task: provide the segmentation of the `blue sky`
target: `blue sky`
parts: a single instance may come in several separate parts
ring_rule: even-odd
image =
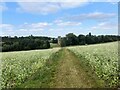
[[[1,35],[4,36],[27,36],[33,34],[31,35],[38,36],[52,36],[50,37],[64,36],[68,33],[75,33],[76,35],[83,34],[87,34],[90,32],[95,35],[99,35],[104,34],[104,35],[109,34],[118,34],[118,5],[117,3],[107,2],[82,2],[6,2],[0,4],[0,12],[2,12],[2,22],[0,25],[0,29],[2,29],[2,31]]]

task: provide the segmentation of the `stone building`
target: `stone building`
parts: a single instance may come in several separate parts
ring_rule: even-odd
[[[58,45],[61,46],[61,36],[58,36]]]

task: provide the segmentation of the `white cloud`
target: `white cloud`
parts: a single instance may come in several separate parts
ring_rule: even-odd
[[[78,26],[82,24],[79,22],[73,22],[67,21],[69,22],[65,22],[57,23],[58,26]]]
[[[3,35],[7,35],[16,34],[14,33],[14,29],[15,27],[13,25],[9,24],[0,24],[0,30],[1,30],[0,34]]]
[[[90,0],[88,1],[95,2],[111,2],[109,3],[115,2],[119,2],[119,0]]]
[[[43,22],[33,23],[30,24],[26,22],[24,24],[16,26],[14,26],[10,24],[2,24],[0,25],[0,29],[2,29],[2,35],[8,35],[12,36],[19,35],[28,35],[36,33],[37,34],[48,33],[48,31],[51,31],[58,32],[58,30],[62,30],[62,31],[66,28],[73,28],[74,26],[78,26],[82,24],[79,22],[72,22],[68,21],[56,20],[57,21],[53,21],[52,23]]]
[[[113,18],[117,15],[114,13],[110,13],[96,12],[92,12],[94,13],[89,13],[77,15],[75,15],[63,18],[65,19],[65,18],[69,20],[81,21],[82,20],[93,20],[102,21],[107,20],[111,18]]]
[[[44,14],[53,13],[63,9],[75,8],[78,7],[83,6],[89,3],[90,2],[98,2],[94,0],[90,1],[92,0],[75,0],[77,1],[73,0],[60,0],[62,1],[56,0],[51,0],[53,1],[45,0],[14,0],[14,2],[17,2],[19,6],[17,9],[17,11],[22,12],[26,12],[36,14]],[[7,10],[8,9],[5,4],[4,2],[5,2],[6,1],[2,1],[4,3],[2,6],[0,3],[0,9],[5,10]],[[104,0],[102,1],[113,3],[117,2],[117,0],[116,1],[110,0]],[[6,2],[10,2],[8,1],[6,0],[7,1]],[[97,1],[101,2],[99,0]]]
[[[21,36],[23,35],[24,36],[33,34],[31,35],[54,35],[52,34],[53,32],[57,35],[59,34],[59,32],[66,34],[67,33],[71,32],[75,32],[77,35],[77,32],[89,32],[87,31],[91,30],[91,32],[96,32],[94,33],[100,32],[98,33],[107,32],[109,33],[110,32],[114,33],[112,32],[117,32],[118,28],[118,25],[116,21],[116,23],[114,22],[103,22],[99,23],[96,25],[85,28],[84,29],[84,25],[79,22],[64,21],[60,20],[56,20],[51,23],[44,22],[32,23],[30,24],[26,22],[22,25],[14,26],[10,24],[0,24],[0,31],[2,28],[2,36],[5,35],[15,36],[16,35]],[[84,30],[86,31],[81,31]],[[56,34],[57,32],[58,34]]]
[[[77,22],[65,21],[58,19],[59,20],[55,20],[53,23],[57,26],[65,27],[66,26],[78,26],[82,24],[81,22]]]
[[[101,13],[101,12],[94,12],[94,13],[89,13],[88,15],[85,15],[86,16],[86,18],[91,19],[91,18],[94,19],[95,18],[95,19],[105,19],[105,18],[109,18],[115,16],[115,14],[114,13]],[[84,14],[83,15],[84,15]]]
[[[0,29],[3,30],[11,30],[15,27],[13,25],[9,24],[0,24]]]
[[[117,23],[109,22],[101,22],[103,23],[99,23],[98,25],[92,27],[91,29],[94,30],[118,30],[118,24]]]
[[[47,3],[43,3],[37,2],[39,3],[35,2],[27,2],[29,3],[24,2],[20,2],[18,3],[20,7],[16,9],[21,12],[22,12],[22,11],[35,14],[47,14],[53,12],[55,12],[61,8],[57,5],[55,4],[57,3],[49,3],[51,4]]]
[[[42,30],[49,27],[50,25],[51,27],[51,23],[44,22],[41,22],[37,23],[33,23],[31,24],[25,23],[18,28],[23,28],[29,30],[33,30],[34,32],[35,28],[37,30]]]
[[[66,0],[66,2],[58,2],[61,8],[65,9],[66,8],[76,8],[77,7],[86,5],[88,2],[88,0],[82,0],[78,2],[76,2],[73,0]]]
[[[46,22],[42,22],[38,23],[33,23],[31,24],[25,23],[22,25],[14,26],[10,24],[0,24],[0,30],[2,30],[2,33],[0,34],[5,35],[10,35],[15,36],[13,35],[18,34],[23,33],[21,34],[26,33],[26,34],[31,33],[32,34],[34,32],[39,32],[43,31],[47,28],[50,27],[51,24]]]
[[[71,2],[69,1],[74,2],[87,2],[85,1],[94,2],[119,2],[119,0],[50,0],[52,1],[48,0],[1,0],[1,2]]]
[[[82,2],[74,2],[73,0],[69,0],[69,3],[68,1],[66,2],[38,2],[34,1],[32,2],[32,0],[31,1],[31,2],[18,2],[18,4],[20,7],[16,9],[21,12],[24,12],[22,11],[31,13],[36,14],[34,13],[39,14],[44,14],[53,13],[63,9],[73,8],[85,5],[87,2],[87,0],[82,0],[85,2],[80,1]]]
[[[34,23],[30,25],[32,28],[44,28],[49,26],[51,24],[44,22],[40,23]]]
[[[63,20],[59,19],[58,19],[54,21],[55,24],[63,22]]]
[[[0,2],[0,11],[4,11],[8,9],[8,8],[4,2]]]

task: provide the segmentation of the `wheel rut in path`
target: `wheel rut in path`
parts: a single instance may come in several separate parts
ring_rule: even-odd
[[[80,66],[80,60],[78,60],[78,58],[71,52],[65,48],[64,47],[62,54],[58,63],[58,67],[57,67],[55,76],[54,77],[53,81],[51,85],[53,85],[50,87],[57,88],[89,88],[96,87],[100,87],[97,83],[97,82],[91,74],[91,76],[87,74],[87,72],[83,69],[84,68]]]

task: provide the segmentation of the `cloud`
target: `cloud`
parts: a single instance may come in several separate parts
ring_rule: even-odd
[[[63,26],[61,27],[68,26],[78,26],[82,24],[79,22],[72,22],[68,21],[66,22],[59,22],[55,24],[58,26]]]
[[[50,27],[51,23],[44,22],[40,22],[38,23],[33,23],[31,24],[25,23],[21,25],[16,26],[9,24],[0,24],[0,30],[2,30],[2,33],[0,34],[5,35],[9,35],[14,36],[16,34],[21,34],[19,33],[23,34],[27,34],[31,33],[31,34],[35,32],[39,32],[43,31],[47,28]]]
[[[119,0],[50,0],[52,1],[48,0],[1,0],[1,2],[119,2]]]
[[[113,34],[114,31],[114,34],[117,34],[118,30],[118,24],[114,22],[103,22],[96,24],[96,25],[85,28],[84,29],[84,25],[79,22],[72,22],[66,21],[66,22],[61,20],[57,20],[51,23],[43,22],[29,24],[27,23],[22,24],[24,25],[14,26],[10,24],[0,24],[0,31],[2,28],[2,33],[0,33],[3,36],[9,36],[7,35],[13,36],[17,35],[18,36],[23,36],[32,35],[30,34],[35,35],[46,35],[50,36],[63,35],[70,32],[74,32],[75,34],[79,34],[77,33],[82,32],[83,34],[87,34],[88,32],[88,31],[93,33],[96,34],[109,34],[107,33]],[[80,25],[82,26],[80,27],[75,27],[79,25]]]
[[[26,2],[28,3],[24,2],[19,2],[18,4],[20,7],[16,9],[21,12],[22,11],[35,14],[46,14],[50,13],[55,12],[61,8],[57,5],[55,4],[57,3],[43,3],[37,2],[39,3],[33,2]]]
[[[73,0],[67,0],[64,2],[58,2],[60,7],[64,9],[73,8],[74,8],[86,5],[87,3],[88,5],[88,0],[82,0],[78,2],[76,2]]]
[[[116,16],[116,14],[114,13],[110,13],[96,12],[92,12],[94,13],[89,13],[77,15],[70,16],[63,18],[65,19],[66,18],[68,20],[83,21],[86,20],[93,20],[102,21],[107,20]]]
[[[53,21],[54,25],[63,27],[68,26],[78,26],[82,24],[81,22],[75,22],[69,21],[65,21],[58,19],[59,20],[55,20],[54,23]]]
[[[73,0],[69,0],[69,2],[38,2],[34,1],[32,2],[32,0],[31,1],[31,2],[18,2],[19,8],[17,8],[17,11],[24,12],[22,11],[35,14],[41,14],[45,15],[49,13],[54,13],[63,9],[75,8],[81,6],[85,5],[87,2],[87,0],[82,0],[85,2],[74,2]]]
[[[109,35],[107,34],[112,35],[118,35],[118,26],[117,22],[102,22],[97,24],[93,26],[90,26],[89,28],[90,32],[91,32],[96,35]]]
[[[10,24],[0,24],[0,29],[5,30],[13,30],[14,26]]]
[[[29,27],[37,29],[35,28],[45,28],[51,25],[52,24],[50,24],[46,22],[42,22],[38,23],[35,23],[28,25]]]
[[[0,30],[1,30],[0,34],[3,35],[7,35],[16,34],[14,33],[14,29],[15,27],[13,25],[9,24],[0,24]]]
[[[108,2],[112,3],[115,2],[119,2],[119,0],[90,0],[88,1],[95,2]]]
[[[0,24],[0,29],[2,29],[2,36],[7,35],[12,35],[10,36],[19,35],[17,36],[22,35],[28,35],[35,34],[50,33],[47,31],[51,31],[58,32],[58,30],[62,30],[62,31],[67,29],[71,30],[70,29],[80,25],[82,24],[80,22],[76,22],[64,21],[60,20],[56,20],[50,23],[46,22],[30,23],[32,24],[30,24],[26,22],[24,24],[16,26],[9,24]]]
[[[91,29],[94,30],[118,30],[118,24],[113,22],[101,22],[103,23],[99,23],[98,25],[92,27]]]
[[[4,2],[0,2],[0,11],[4,11],[9,9],[8,8]]]
[[[43,22],[39,22],[37,23],[31,23],[33,24],[24,23],[24,24],[19,26],[19,28],[23,28],[29,30],[33,30],[34,32],[35,28],[37,30],[42,30],[49,27],[50,25],[51,27],[51,23]]]

